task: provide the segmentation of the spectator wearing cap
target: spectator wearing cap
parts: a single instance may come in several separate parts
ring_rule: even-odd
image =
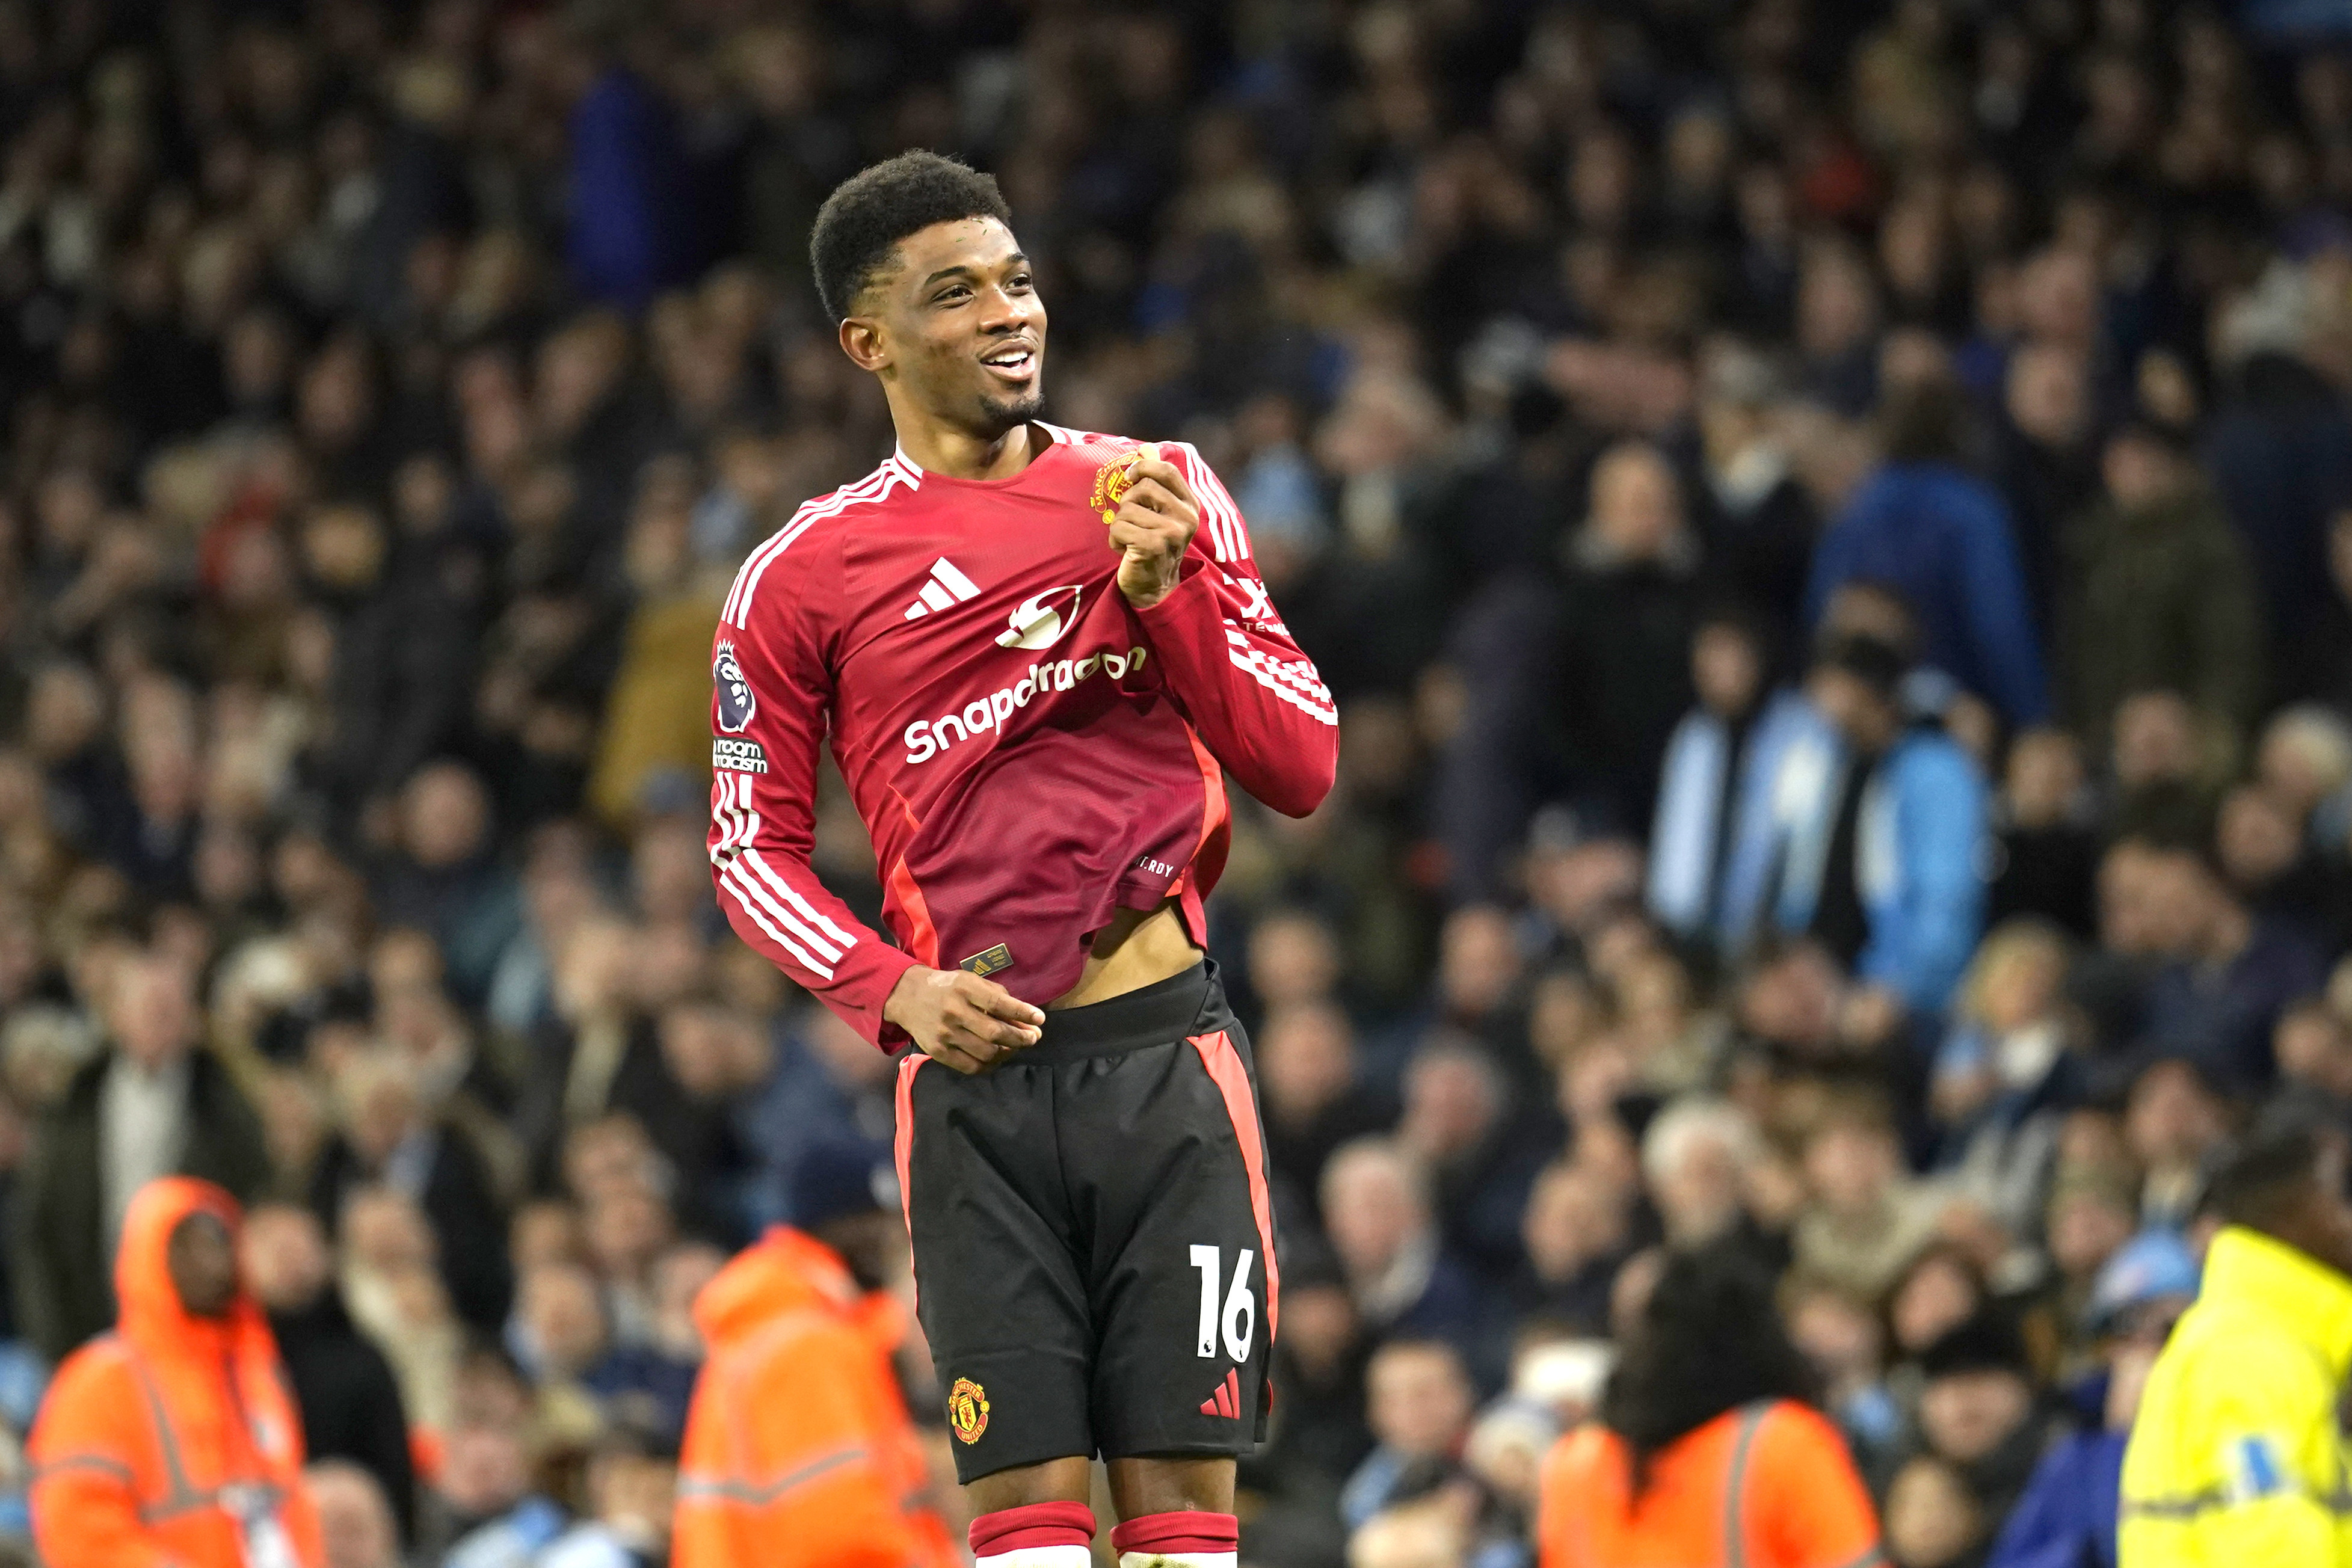
[[[2103,454],[2104,495],[2065,528],[2058,618],[2059,666],[2065,674],[2060,706],[2068,722],[2100,746],[2123,699],[2140,691],[2169,688],[2244,736],[2259,714],[2264,659],[2256,589],[2245,546],[2192,464],[2180,434],[2145,420],[2128,423],[2108,438]]]
[[[752,1561],[780,1568],[950,1568],[963,1560],[928,1497],[924,1452],[905,1405],[892,1362],[908,1330],[907,1314],[888,1288],[904,1269],[904,1230],[888,1150],[881,1145],[837,1139],[811,1148],[795,1172],[793,1206],[804,1228],[777,1227],[728,1264],[698,1295],[693,1312],[708,1349],[683,1442],[671,1562],[675,1568],[731,1568]]]
[[[2013,727],[2040,722],[2049,712],[2049,696],[2025,580],[2007,507],[1996,490],[1958,465],[1965,413],[1958,390],[1938,380],[1891,395],[1881,424],[1885,462],[1860,486],[1822,536],[1815,553],[1806,601],[1808,623],[1821,623],[1832,595],[1842,585],[1856,580],[1882,583],[1903,595],[1918,618],[1923,663],[1949,674],[1964,688],[1990,701]]]
[[[2074,1388],[2067,1398],[2082,1425],[2046,1451],[1994,1546],[1988,1568],[2116,1568],[2118,1494],[2126,1446],[2150,1368],[2174,1324],[2197,1296],[2199,1267],[2183,1242],[2167,1231],[2149,1231],[2135,1239],[2101,1270],[2085,1318],[2084,1331],[2099,1343],[2101,1367]]]
[[[2021,1495],[2046,1442],[2051,1419],[2040,1402],[2025,1344],[2014,1325],[1994,1310],[1986,1310],[1951,1329],[1928,1346],[1919,1359],[1922,1382],[1910,1446],[1913,1452],[1944,1461],[1957,1469],[1986,1519],[2003,1519]]]
[[[2352,1517],[2345,1500],[2344,1479],[2352,1458],[2339,1416],[2339,1398],[2352,1358],[2352,1205],[2347,1202],[2343,1141],[2294,1128],[2251,1142],[2216,1173],[2208,1202],[2223,1224],[2208,1249],[2201,1290],[2153,1364],[2122,1466],[2120,1568],[2179,1568],[2207,1563],[2286,1564],[2335,1568],[2352,1563]]]
[[[1932,1018],[1941,1013],[1960,980],[1981,930],[1987,893],[1983,869],[1990,826],[1990,793],[1974,760],[1933,720],[1915,718],[1902,695],[1907,661],[1894,644],[1867,633],[1834,637],[1819,655],[1808,682],[1808,694],[1843,742],[1833,753],[1811,747],[1791,755],[1790,767],[1822,772],[1809,787],[1784,772],[1780,786],[1814,802],[1808,817],[1794,825],[1773,903],[1775,922],[1784,933],[1815,937],[1883,1001],[1880,1013]]]

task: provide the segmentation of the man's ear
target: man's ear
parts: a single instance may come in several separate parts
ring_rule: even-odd
[[[862,370],[873,373],[880,373],[890,362],[886,335],[880,323],[873,318],[853,316],[843,320],[838,327],[838,340],[845,354]]]

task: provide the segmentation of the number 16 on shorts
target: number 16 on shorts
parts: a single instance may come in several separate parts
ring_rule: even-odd
[[[1197,1354],[1200,1358],[1213,1358],[1217,1354],[1220,1330],[1226,1354],[1236,1363],[1247,1363],[1255,1332],[1255,1299],[1248,1285],[1255,1254],[1246,1249],[1239,1251],[1220,1312],[1219,1301],[1222,1264],[1220,1249],[1213,1245],[1196,1244],[1190,1246],[1191,1265],[1201,1274]]]

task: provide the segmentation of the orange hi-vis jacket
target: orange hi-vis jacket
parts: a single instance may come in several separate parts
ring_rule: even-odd
[[[301,1485],[304,1448],[299,1419],[271,1333],[257,1304],[242,1291],[223,1320],[195,1318],[184,1309],[169,1275],[165,1253],[173,1229],[191,1212],[211,1211],[235,1234],[241,1217],[234,1198],[212,1183],[166,1176],[142,1187],[128,1208],[116,1259],[117,1328],[75,1351],[60,1366],[39,1411],[27,1444],[34,1472],[30,1500],[36,1543],[43,1561],[61,1568],[313,1568],[323,1560],[316,1521]]]
[[[685,1433],[670,1563],[679,1568],[956,1568],[964,1562],[929,1501],[925,1454],[892,1370],[891,1356],[905,1332],[905,1313],[887,1295],[862,1296],[836,1253],[803,1233],[779,1226],[730,1263],[698,1296],[693,1312],[708,1349]]]
[[[1541,1568],[1885,1568],[1875,1513],[1838,1429],[1816,1410],[1791,1401],[1768,1401],[1729,1411],[1684,1435],[1652,1457],[1646,1486],[1637,1500],[1633,1493],[1630,1453],[1622,1437],[1595,1423],[1560,1437],[1543,1466],[1538,1531]]]

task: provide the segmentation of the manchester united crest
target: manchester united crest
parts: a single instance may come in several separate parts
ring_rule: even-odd
[[[947,1398],[947,1410],[950,1426],[959,1439],[967,1446],[976,1443],[988,1427],[990,1406],[982,1386],[968,1378],[958,1378],[952,1386]]]
[[[1123,497],[1134,482],[1136,468],[1143,458],[1155,450],[1147,444],[1098,468],[1093,486],[1090,504],[1107,525],[1116,521],[1118,508]]]

